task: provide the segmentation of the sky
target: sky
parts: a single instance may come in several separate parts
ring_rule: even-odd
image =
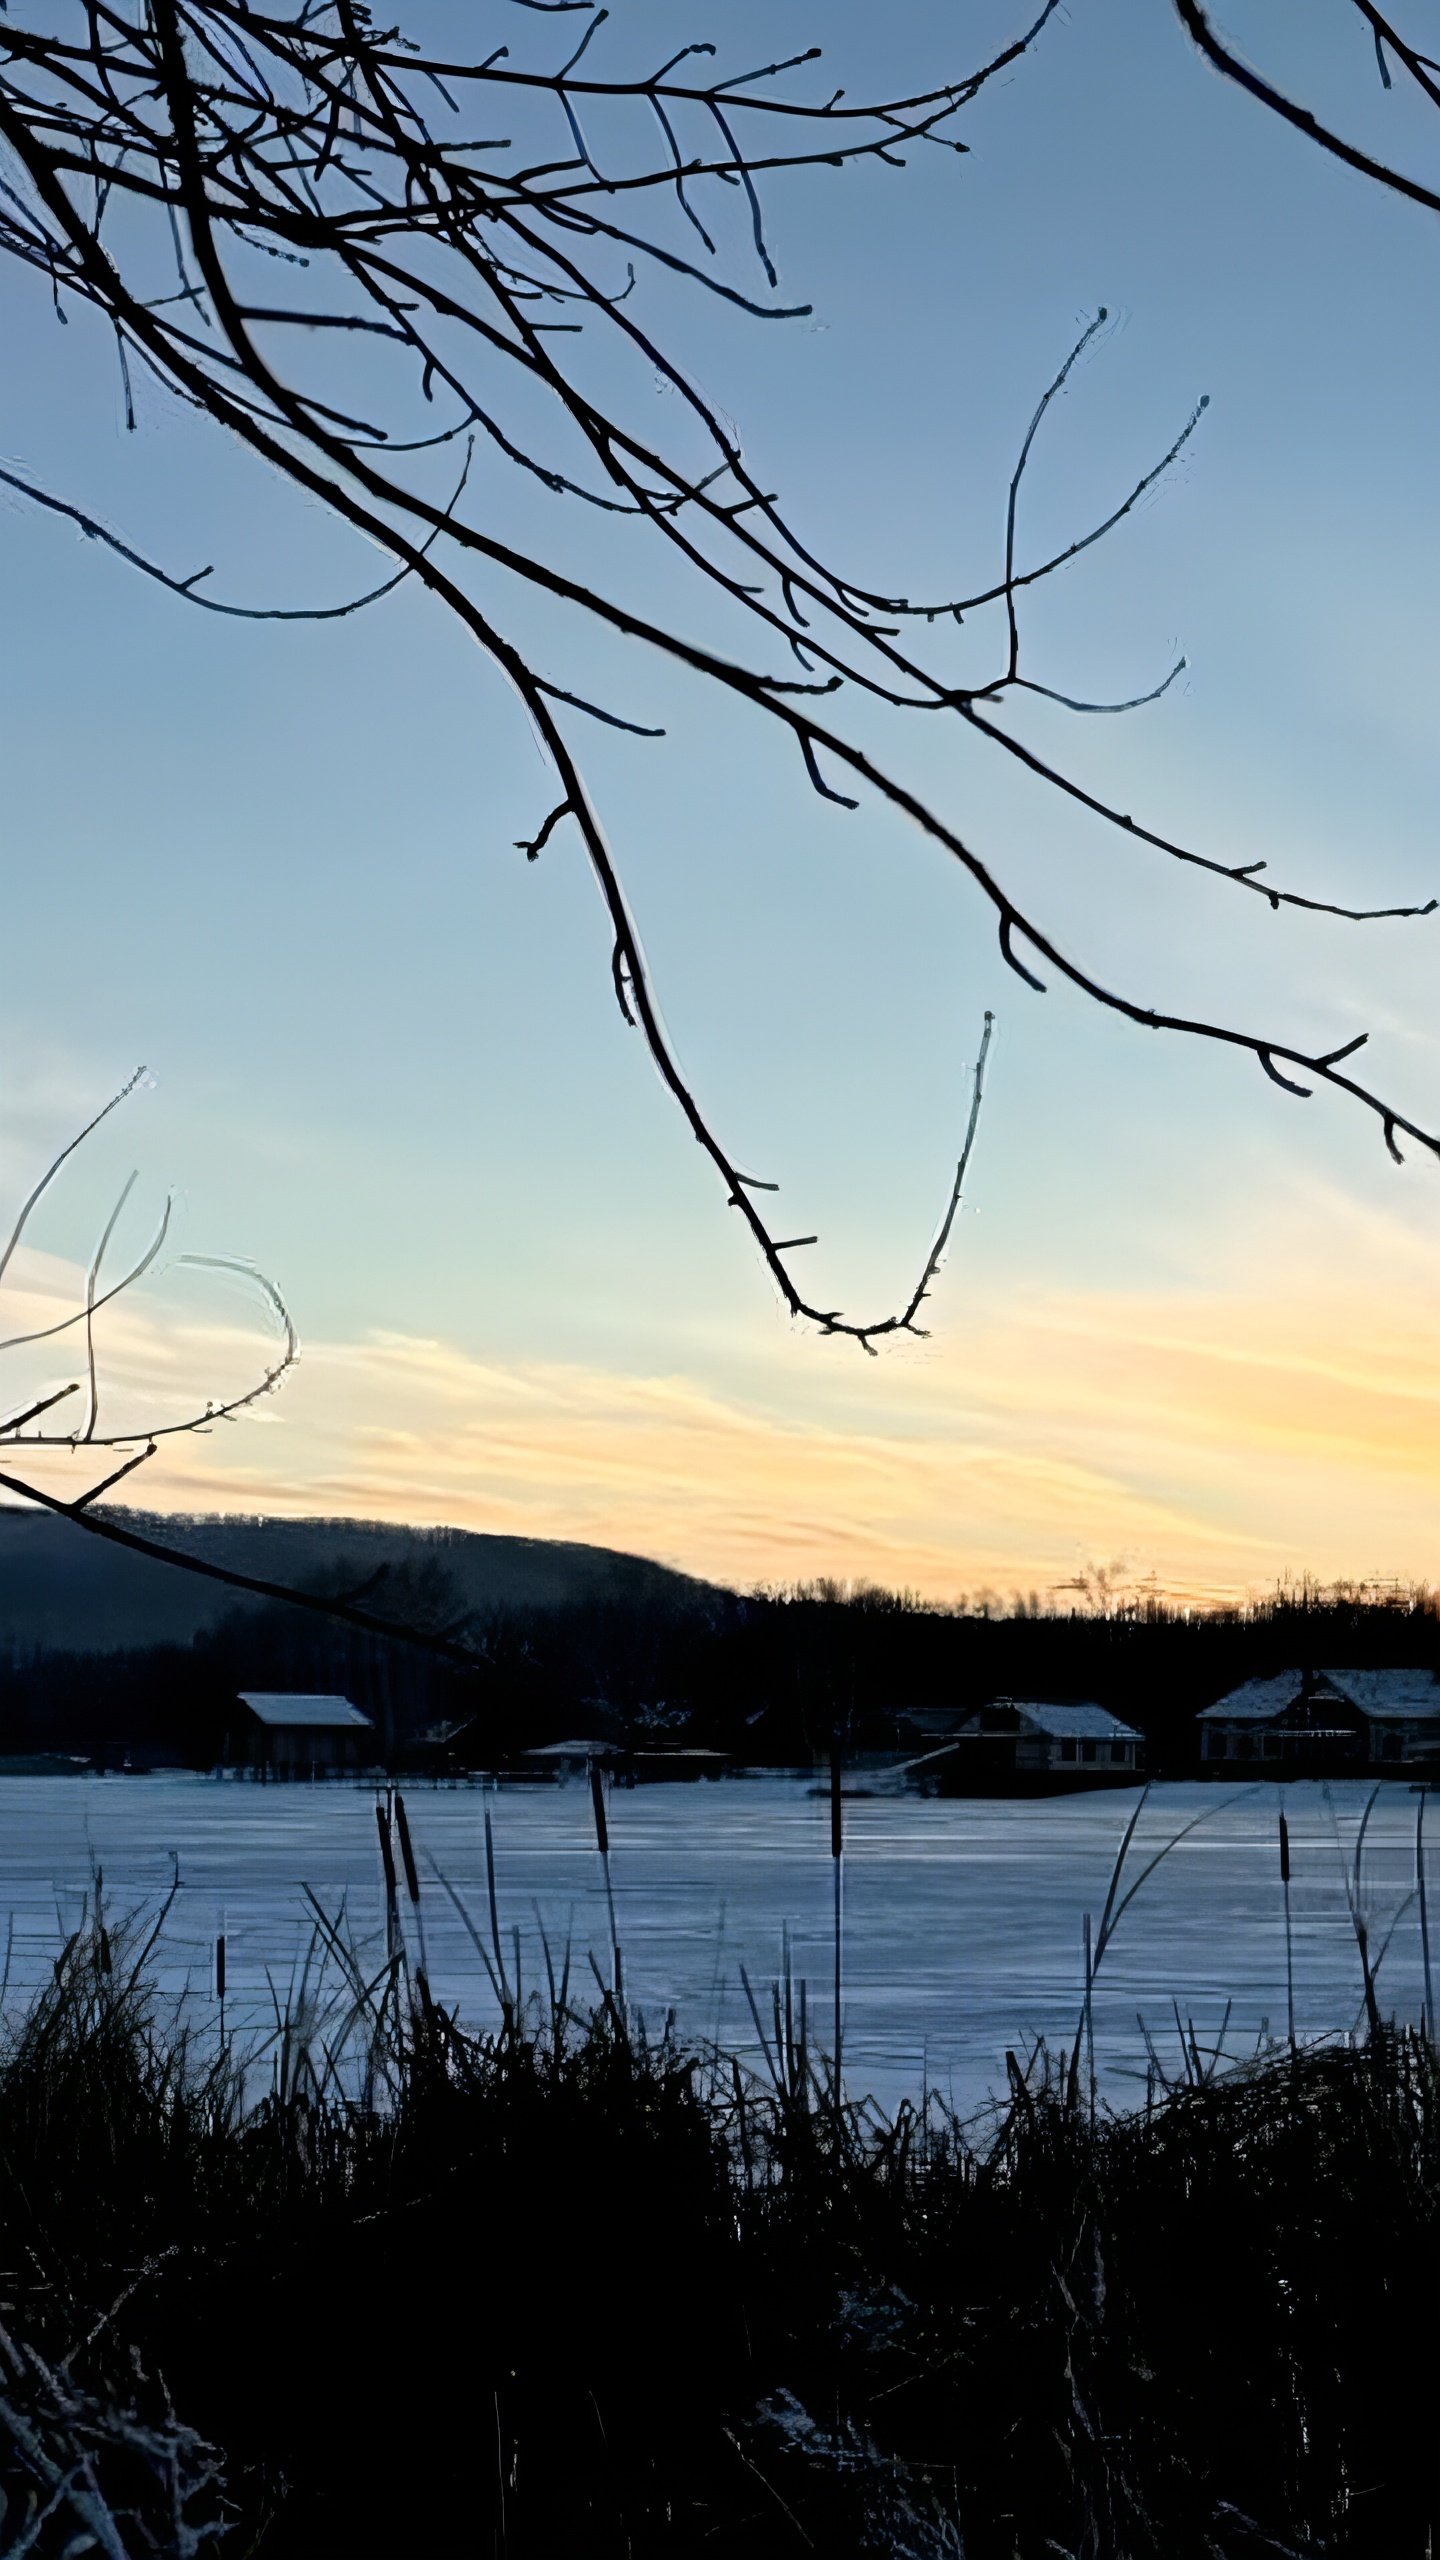
[[[253,1292],[178,1265],[181,1250],[249,1256],[284,1288],[303,1346],[285,1390],[248,1419],[171,1447],[136,1482],[154,1504],[403,1518],[615,1544],[740,1584],[833,1573],[931,1593],[1056,1589],[1096,1563],[1198,1598],[1264,1587],[1283,1575],[1431,1578],[1440,1527],[1440,1167],[1390,1164],[1375,1124],[1329,1097],[1292,1101],[1249,1060],[1141,1034],[1058,988],[1038,997],[1002,966],[989,913],[931,847],[874,807],[827,809],[771,736],[617,641],[502,600],[558,680],[668,729],[662,742],[575,731],[682,1060],[736,1157],[780,1183],[787,1233],[818,1233],[805,1280],[848,1313],[883,1312],[909,1292],[947,1191],[984,1012],[996,1015],[989,1084],[966,1200],[924,1340],[866,1355],[791,1323],[611,997],[605,920],[564,829],[534,866],[514,849],[554,797],[520,708],[451,622],[409,589],[347,623],[275,627],[196,615],[58,522],[0,497],[0,678],[8,998],[0,1022],[0,1184],[17,1200],[53,1151],[142,1060],[150,1078],[56,1186],[6,1282],[16,1332],[70,1302],[118,1183],[139,1169],[117,1250],[177,1191],[174,1250],[99,1338],[116,1421],[233,1385],[254,1361]],[[1010,469],[1041,388],[1101,304],[1112,314],[1045,426],[1023,492],[1022,553],[1069,540],[1162,452],[1203,392],[1204,424],[1153,499],[1025,607],[1027,661],[1041,681],[1094,698],[1145,690],[1183,650],[1184,677],[1151,709],[1089,722],[1035,701],[1009,724],[1149,824],[1318,895],[1390,903],[1440,893],[1433,707],[1440,246],[1433,224],[1321,158],[1203,66],[1161,0],[1078,0],[964,121],[968,156],[774,181],[766,203],[783,295],[814,312],[781,326],[648,283],[646,313],[744,434],[748,456],[818,545],[888,592],[957,591],[996,574]],[[1368,1028],[1374,1077],[1423,1123],[1440,1124],[1432,921],[1357,925],[1287,913],[1104,834],[956,736],[887,732],[886,749],[1078,959],[1140,998],[1330,1044]],[[62,331],[34,277],[0,276],[0,454],[182,570],[214,561],[216,590],[249,602],[324,602],[374,582],[377,556],[147,386],[127,435],[112,346],[82,315]],[[1016,7],[733,2],[723,32],[736,62],[817,35],[849,92],[966,67],[1021,20]],[[1424,167],[1427,136],[1380,84],[1340,0],[1229,1],[1224,24],[1311,103]],[[484,458],[475,512],[648,602],[692,612],[666,566]],[[705,30],[701,12],[616,9],[618,47]]]

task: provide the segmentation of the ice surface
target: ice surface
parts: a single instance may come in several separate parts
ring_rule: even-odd
[[[1004,2081],[1005,2048],[1073,2037],[1081,1994],[1084,1915],[1098,1922],[1116,1849],[1138,1796],[1120,1791],[1033,1801],[846,1800],[844,2050],[848,2083],[890,2106],[927,2082],[969,2109]],[[180,1890],[159,1950],[170,1987],[190,1981],[197,2017],[210,2017],[213,1938],[227,1932],[228,2017],[236,2027],[268,2016],[311,1935],[306,1885],[381,1956],[383,1923],[373,1788],[356,1784],[280,1785],[168,1775],[0,1779],[0,1935],[10,1921],[9,2007],[44,1978],[99,1865],[112,1909],[157,1899],[179,1863]],[[1285,2023],[1285,1955],[1276,1820],[1282,1805],[1290,1822],[1297,2018],[1302,2034],[1353,2027],[1362,1991],[1344,1884],[1368,1790],[1361,1784],[1225,1787],[1181,1783],[1151,1790],[1126,1873],[1200,1814],[1205,1820],[1154,1870],[1121,1922],[1096,1985],[1096,2050],[1103,2083],[1117,2100],[1144,2087],[1140,2010],[1169,2069],[1181,2067],[1173,2001],[1206,2048],[1233,2001],[1227,2051]],[[738,1966],[767,1997],[788,1928],[795,1976],[807,1978],[813,2034],[830,2043],[832,1890],[828,1804],[805,1780],[767,1775],[615,1790],[610,1797],[610,1846],[627,1995],[653,2024],[672,2006],[688,2032],[756,2052]],[[521,1788],[415,1787],[405,1792],[418,1859],[432,1989],[473,2023],[492,2022],[495,2001],[459,1920],[435,1879],[442,1872],[487,1932],[483,1815],[492,1814],[504,1940],[518,1927],[526,1992],[543,1981],[537,1913],[556,1948],[570,1939],[576,1988],[594,1994],[587,1949],[608,1973],[608,1927],[587,1787],[564,1783]],[[1377,1953],[1383,2007],[1414,2018],[1423,1998],[1414,1868],[1417,1797],[1401,1782],[1381,1792],[1366,1837],[1361,1884]],[[1434,1884],[1440,1894],[1440,1809],[1434,1819]]]

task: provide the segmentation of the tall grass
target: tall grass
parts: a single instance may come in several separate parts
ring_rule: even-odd
[[[1074,2049],[1011,2059],[1007,2099],[983,2127],[962,2125],[931,2096],[886,2118],[847,2098],[787,1960],[766,2004],[747,1982],[764,2068],[646,2029],[615,1977],[586,2008],[546,1945],[544,1990],[527,1994],[505,1949],[492,1840],[485,1923],[425,1875],[399,1801],[382,1807],[382,1871],[392,1923],[383,1965],[367,1969],[338,1914],[313,1901],[314,1937],[265,2034],[243,2047],[153,1988],[154,1921],[112,1914],[99,1891],[0,2060],[0,2553],[204,2554],[212,2545],[265,2560],[469,2555],[594,2560],[821,2553],[968,2560],[1422,2560],[1436,2522],[1433,2331],[1440,2261],[1440,2072],[1428,2033],[1383,2019],[1371,1956],[1361,2041],[1283,2042],[1228,2070],[1199,2056],[1125,2116],[1097,2104],[1088,2058],[1094,1984],[1147,1865],[1128,1834],[1090,1945],[1086,2006]],[[470,2033],[431,1996],[424,1965],[424,1903],[443,1890],[462,1912],[497,1994],[494,2030]]]

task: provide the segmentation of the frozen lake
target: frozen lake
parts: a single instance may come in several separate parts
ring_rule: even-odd
[[[928,2083],[970,2109],[1004,2080],[1004,2051],[1073,2036],[1082,1989],[1084,1915],[1098,1919],[1134,1792],[1025,1802],[852,1799],[845,1803],[845,2049],[847,2082],[888,2105]],[[180,1888],[159,1950],[168,1984],[190,1983],[198,2014],[210,2015],[214,1935],[226,1929],[230,2018],[236,2026],[271,2014],[267,1972],[282,1994],[312,1932],[305,1885],[381,1959],[384,1921],[372,1787],[276,1786],[167,1774],[146,1777],[0,1778],[0,1938],[11,1928],[9,2003],[42,1981],[100,1865],[111,1910],[158,1900],[178,1865]],[[1227,2051],[1243,2051],[1265,2028],[1285,2031],[1285,1949],[1276,1821],[1282,1805],[1290,1822],[1297,2023],[1303,2034],[1352,2027],[1361,2006],[1360,1974],[1344,1886],[1368,1789],[1361,1784],[1225,1787],[1156,1786],[1146,1802],[1126,1874],[1198,1815],[1205,1817],[1150,1875],[1118,1927],[1096,1987],[1096,2040],[1102,2080],[1117,2099],[1144,2086],[1142,2015],[1168,2070],[1180,2067],[1175,2003],[1205,2049],[1232,2001]],[[655,2023],[673,2005],[687,2030],[755,2054],[740,1964],[767,2004],[788,1931],[794,1977],[807,1979],[815,2037],[830,2043],[832,1878],[827,1803],[799,1778],[761,1776],[613,1791],[609,1799],[611,1855],[627,1995]],[[432,1988],[473,2023],[494,2017],[493,1993],[437,1876],[443,1875],[487,1931],[483,1819],[492,1813],[504,1941],[518,1928],[527,1991],[543,1978],[537,1914],[555,1947],[571,1942],[575,1985],[594,1992],[586,1950],[608,1968],[608,1928],[587,1788],[574,1783],[527,1789],[411,1788],[406,1799],[417,1847]],[[1376,1951],[1394,1929],[1379,1971],[1383,2007],[1413,2018],[1423,1999],[1415,1875],[1416,1796],[1398,1783],[1381,1792],[1365,1840],[1361,1890]],[[1440,1805],[1426,1862],[1440,1891]]]

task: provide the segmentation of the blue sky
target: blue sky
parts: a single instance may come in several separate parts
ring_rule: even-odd
[[[9,1179],[143,1056],[158,1081],[54,1206],[44,1244],[83,1260],[111,1169],[182,1184],[185,1244],[251,1254],[282,1280],[309,1350],[277,1423],[186,1455],[158,1493],[247,1506],[377,1508],[645,1544],[711,1572],[876,1571],[933,1588],[1052,1579],[1099,1555],[1206,1590],[1299,1568],[1424,1572],[1437,1523],[1425,1364],[1437,1169],[1391,1167],[1372,1124],[1324,1100],[1292,1104],[1248,1061],[1144,1037],[1057,990],[1037,999],[1000,965],[989,915],[931,849],[882,814],[824,809],[778,741],[638,654],[493,590],[559,680],[668,726],[660,745],[575,726],[682,1057],[738,1158],[782,1182],[788,1232],[821,1232],[805,1276],[854,1313],[903,1296],[943,1198],[983,1010],[997,1013],[990,1102],[931,1341],[876,1361],[791,1328],[611,997],[604,920],[566,834],[532,867],[513,848],[554,796],[517,705],[437,607],[407,591],[353,622],[278,630],[195,615],[50,518],[0,503],[8,1001],[0,1034]],[[1101,302],[1114,316],[1047,424],[1025,489],[1022,552],[1069,539],[1163,449],[1202,391],[1212,405],[1172,479],[1111,540],[1026,605],[1028,663],[1042,680],[1093,695],[1141,690],[1183,649],[1186,677],[1153,709],[1089,724],[1037,703],[1008,718],[1122,806],[1226,859],[1264,859],[1287,885],[1386,902],[1440,891],[1433,706],[1440,249],[1431,224],[1328,164],[1205,70],[1162,0],[1079,1],[964,125],[970,156],[773,182],[767,202],[783,290],[815,315],[781,328],[655,285],[646,306],[820,547],[883,587],[950,590],[996,574],[1008,471],[1041,387]],[[1419,1118],[1440,1119],[1431,924],[1355,926],[1289,916],[1103,835],[959,737],[898,731],[889,751],[1077,955],[1135,994],[1311,1039],[1373,1027],[1374,1074]],[[35,278],[4,278],[0,453],[184,570],[213,560],[216,590],[253,602],[329,600],[373,581],[376,558],[152,391],[126,436],[113,350],[83,316],[61,331]],[[1016,8],[810,7],[728,9],[725,48],[748,61],[816,35],[851,93],[971,63],[1020,19]],[[1240,6],[1226,24],[1348,128],[1424,151],[1339,5]],[[616,570],[615,530],[480,464],[475,507],[583,570]],[[543,1491],[500,1446],[490,1402],[510,1380],[520,1408],[566,1381]],[[917,1444],[951,1454],[924,1521],[886,1512],[860,1461]],[[1171,1391],[1115,1350],[1151,1328],[1222,1364],[1229,1386]],[[1310,1447],[1316,1396],[1363,1337],[1376,1414]],[[678,40],[701,15],[616,15],[616,46]],[[445,1363],[472,1418],[463,1458],[445,1456]],[[635,1431],[635,1467],[618,1488],[595,1454]],[[629,592],[674,604],[671,574],[638,562]],[[1287,1344],[1315,1352],[1280,1392]],[[643,1437],[663,1390],[664,1451]]]

